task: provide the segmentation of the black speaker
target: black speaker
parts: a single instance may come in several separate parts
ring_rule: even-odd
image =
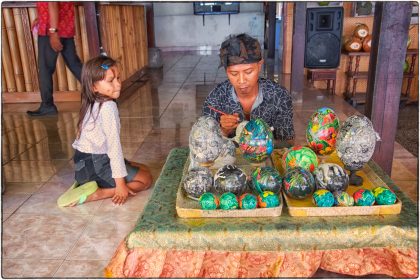
[[[305,54],[304,65],[307,68],[315,69],[324,68],[334,68],[338,67],[340,63],[341,41],[341,37],[343,26],[343,7],[328,7],[324,8],[308,8],[306,14]]]

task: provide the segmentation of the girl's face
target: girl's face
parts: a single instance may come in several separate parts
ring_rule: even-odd
[[[107,96],[112,99],[117,99],[120,95],[121,87],[120,74],[118,69],[116,66],[112,66],[106,71],[104,79],[100,81],[95,82],[93,86],[93,89],[95,93],[99,93],[103,95]]]

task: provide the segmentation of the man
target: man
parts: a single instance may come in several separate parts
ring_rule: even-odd
[[[81,76],[82,64],[76,52],[74,41],[75,30],[74,21],[74,2],[37,2],[38,19],[33,22],[33,28],[38,26],[38,54],[39,82],[42,102],[38,110],[26,112],[29,116],[57,115],[57,110],[53,98],[53,81],[52,76],[55,71],[57,58],[60,51],[67,66],[79,81]]]
[[[231,36],[222,43],[220,51],[220,59],[229,79],[221,83],[214,88],[206,99],[203,106],[203,115],[213,116],[220,124],[222,132],[225,136],[230,137],[234,136],[236,127],[240,121],[258,118],[263,119],[269,126],[274,128],[273,134],[275,139],[275,143],[276,147],[293,145],[294,136],[292,99],[290,94],[286,89],[271,81],[259,77],[262,67],[264,61],[261,55],[261,49],[259,41],[245,34]]]

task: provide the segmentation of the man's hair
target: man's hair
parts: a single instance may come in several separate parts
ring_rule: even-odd
[[[233,65],[242,64],[247,64],[259,62],[262,58],[261,53],[261,48],[258,40],[244,33],[237,35],[231,35],[221,44],[220,53],[220,66],[224,66],[225,70],[229,66]]]

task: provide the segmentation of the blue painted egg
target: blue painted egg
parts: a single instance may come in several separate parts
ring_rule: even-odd
[[[272,167],[268,166],[264,167],[259,167],[255,168],[251,175],[252,181],[252,186],[255,192],[260,193],[264,191],[271,191],[277,193],[280,191],[282,183],[282,179],[278,171]]]
[[[241,133],[239,140],[239,148],[243,155],[245,159],[252,163],[260,163],[266,160],[267,157],[272,153],[273,149],[273,135],[271,130],[267,123],[261,119],[257,118],[249,121],[244,127]]]
[[[297,167],[287,171],[283,179],[283,189],[286,194],[290,197],[296,199],[303,199],[309,196],[314,192],[315,188],[315,182],[312,174],[308,171],[300,167]]]
[[[313,203],[319,207],[332,207],[334,204],[334,198],[333,194],[329,191],[324,189],[319,189],[321,190],[316,190],[313,194]]]

